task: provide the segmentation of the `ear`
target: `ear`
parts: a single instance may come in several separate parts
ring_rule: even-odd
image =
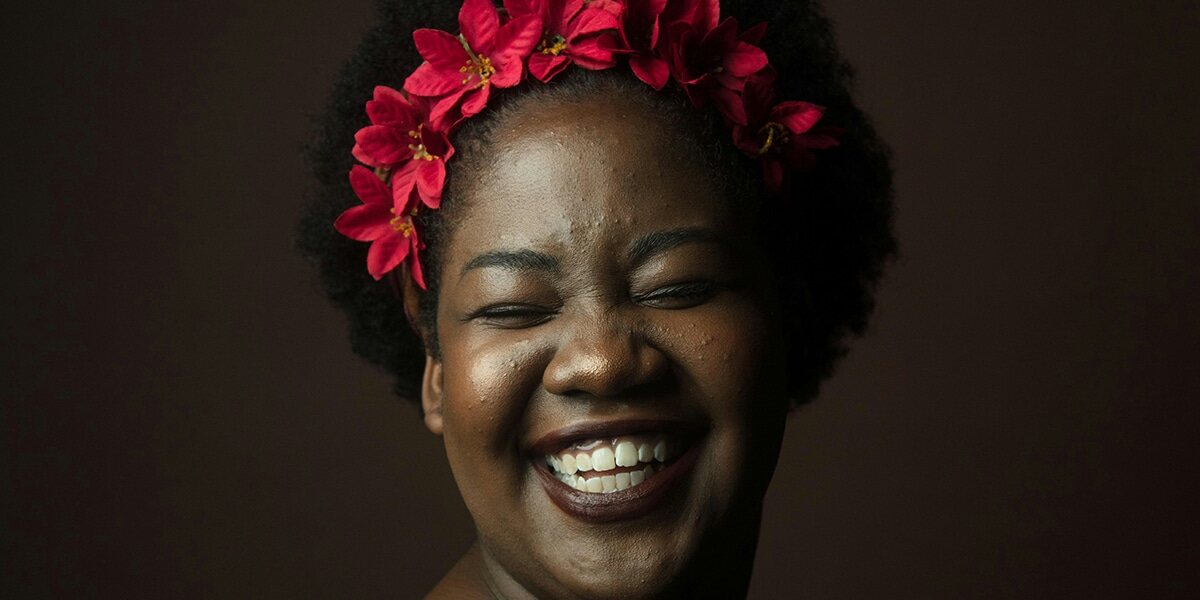
[[[428,429],[437,436],[441,436],[443,432],[443,390],[442,367],[441,362],[427,355],[422,384],[421,400],[425,423]]]
[[[426,363],[424,368],[421,395],[422,410],[427,428],[436,435],[441,436],[443,431],[442,402],[442,364],[428,353],[429,343],[428,333],[425,329],[420,318],[420,302],[422,293],[410,275],[407,265],[403,265],[401,269],[394,270],[388,280],[394,292],[401,298],[406,319],[411,329],[417,334],[426,350]]]

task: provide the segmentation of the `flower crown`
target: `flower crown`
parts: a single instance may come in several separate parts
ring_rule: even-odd
[[[803,101],[775,102],[775,71],[758,45],[766,30],[764,23],[740,32],[735,18],[720,19],[718,0],[503,0],[503,12],[489,0],[464,0],[458,16],[460,35],[432,29],[416,29],[412,38],[424,62],[404,81],[403,92],[382,85],[365,107],[371,124],[356,132],[353,155],[360,163],[349,172],[350,185],[362,203],[341,213],[334,226],[345,237],[371,243],[367,259],[368,272],[377,280],[404,262],[418,287],[427,289],[418,253],[423,247],[415,218],[421,211],[439,209],[446,178],[446,163],[455,155],[449,137],[459,124],[483,111],[494,88],[513,88],[529,75],[546,84],[572,64],[591,70],[613,69],[623,57],[639,80],[660,91],[672,80],[697,108],[714,104],[731,130],[735,146],[761,163],[766,188],[778,192],[789,169],[806,169],[816,160],[812,151],[837,145],[838,128],[816,126],[825,109]]]

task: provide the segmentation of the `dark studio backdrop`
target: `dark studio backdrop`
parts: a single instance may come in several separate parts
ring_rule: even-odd
[[[427,590],[471,541],[472,532],[439,446],[410,407],[389,397],[389,380],[351,355],[342,318],[319,294],[312,273],[290,247],[296,213],[308,184],[300,150],[339,66],[372,20],[370,1],[302,2],[209,0],[204,2],[30,3],[4,9],[4,88],[3,351],[0,555],[4,597],[409,597]],[[768,503],[751,597],[869,598],[1182,597],[1199,592],[1195,455],[1200,389],[1200,213],[1197,174],[1200,151],[1200,16],[1195,2],[917,2],[828,0],[844,52],[859,70],[859,97],[897,153],[897,228],[904,254],[883,285],[875,323],[813,405],[794,414]]]

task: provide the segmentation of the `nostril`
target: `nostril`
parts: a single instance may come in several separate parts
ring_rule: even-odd
[[[613,332],[607,334],[572,336],[558,347],[543,376],[543,386],[551,393],[568,396],[585,394],[600,397],[624,395],[636,390],[647,390],[659,385],[669,371],[667,359],[660,350],[647,344],[631,332]]]
[[[590,351],[569,350],[558,352],[547,367],[544,382],[548,391],[563,395],[583,393],[600,396],[618,393],[623,381],[632,375],[634,362],[625,352],[621,354],[594,350]]]

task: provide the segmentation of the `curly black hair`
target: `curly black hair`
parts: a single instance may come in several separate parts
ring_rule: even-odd
[[[459,0],[381,0],[378,4],[379,19],[341,71],[327,109],[321,117],[307,155],[318,186],[300,217],[297,246],[319,271],[326,295],[348,315],[352,350],[395,376],[394,391],[403,398],[418,401],[425,353],[438,354],[435,325],[439,242],[453,223],[454,173],[476,148],[487,145],[491,123],[515,105],[615,91],[647,103],[674,125],[707,164],[715,166],[722,188],[761,195],[761,181],[753,161],[738,155],[714,112],[694,111],[676,92],[655,92],[621,68],[599,73],[574,69],[548,86],[530,83],[496,93],[483,114],[467,122],[453,137],[461,157],[448,166],[448,187],[441,211],[424,213],[419,224],[430,247],[423,256],[429,289],[421,300],[421,327],[431,333],[423,343],[407,321],[401,300],[388,282],[371,279],[365,267],[366,245],[344,238],[331,227],[343,210],[358,203],[345,175],[354,163],[350,152],[356,131],[369,123],[363,107],[377,84],[398,88],[421,61],[413,44],[411,31],[424,26],[456,32]],[[776,85],[780,99],[800,99],[826,106],[825,122],[845,129],[840,147],[820,151],[816,169],[794,180],[782,198],[773,198],[764,218],[757,220],[775,270],[788,339],[789,391],[796,405],[810,401],[846,351],[847,337],[863,334],[874,305],[874,291],[897,246],[892,227],[892,180],[889,150],[851,97],[853,72],[837,51],[831,25],[816,0],[723,0],[722,15],[736,17],[743,26],[767,21],[769,29],[761,44],[780,75]]]

